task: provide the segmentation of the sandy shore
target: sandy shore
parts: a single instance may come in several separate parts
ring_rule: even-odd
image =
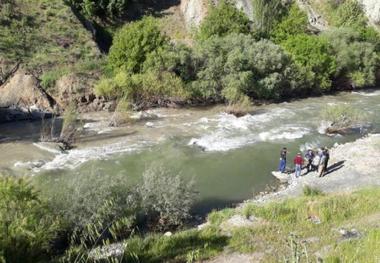
[[[303,177],[297,179],[293,178],[287,187],[276,192],[261,196],[254,200],[259,202],[282,199],[301,195],[304,187],[307,186],[318,189],[326,193],[341,192],[348,192],[367,187],[380,186],[380,134],[371,134],[354,142],[343,144],[336,147],[330,150],[329,172],[326,176],[321,178],[314,172],[307,174],[303,174]]]

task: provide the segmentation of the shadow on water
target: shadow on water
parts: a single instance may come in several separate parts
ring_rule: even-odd
[[[63,123],[62,119],[55,118],[53,119],[44,119],[28,120],[24,120],[2,123],[0,123],[0,143],[21,142],[36,142],[40,140],[42,134],[47,132],[46,130],[47,128],[52,136],[59,136]]]
[[[203,218],[207,216],[212,210],[219,210],[227,208],[231,208],[235,207],[243,201],[241,200],[231,200],[223,199],[225,200],[213,198],[208,198],[210,199],[204,199],[200,200],[194,204],[191,213],[197,216],[199,216]]]

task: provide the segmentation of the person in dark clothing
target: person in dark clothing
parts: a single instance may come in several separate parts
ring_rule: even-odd
[[[279,170],[280,172],[284,173],[286,168],[286,162],[287,148],[285,147],[284,146],[280,153],[280,157]]]
[[[305,159],[307,160],[307,173],[309,173],[309,172],[314,170],[313,162],[315,155],[314,151],[312,149],[308,149],[308,150],[305,155]]]
[[[325,176],[328,170],[328,164],[330,156],[329,151],[327,148],[324,148],[323,151],[322,164],[321,162],[322,168],[320,172],[320,175],[318,176],[322,177]]]

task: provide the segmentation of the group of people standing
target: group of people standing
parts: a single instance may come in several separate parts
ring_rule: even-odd
[[[303,169],[306,168],[308,173],[312,171],[317,171],[319,176],[322,177],[326,175],[328,168],[328,164],[330,157],[329,151],[327,147],[325,147],[316,150],[310,149],[307,150],[304,156],[302,156],[301,152],[298,152],[293,161],[295,168],[295,175],[297,179],[301,174]],[[283,173],[288,172],[286,171],[287,155],[288,152],[285,146],[280,152],[280,156],[279,171]],[[306,160],[306,167],[304,165]]]

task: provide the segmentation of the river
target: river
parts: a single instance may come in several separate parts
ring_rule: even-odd
[[[274,186],[279,184],[270,172],[277,169],[280,148],[287,146],[289,150],[289,161],[299,151],[309,147],[330,146],[354,140],[363,135],[337,136],[330,137],[322,133],[320,113],[325,106],[341,103],[347,103],[368,113],[372,126],[369,132],[376,133],[380,131],[380,90],[346,93],[294,101],[287,103],[273,104],[256,107],[251,114],[238,118],[224,113],[221,106],[199,109],[159,109],[152,111],[158,115],[158,119],[139,122],[119,128],[107,127],[110,117],[109,113],[95,113],[82,115],[86,135],[78,139],[76,148],[64,154],[42,147],[38,142],[41,124],[37,122],[22,122],[0,125],[0,172],[7,174],[22,175],[27,174],[42,181],[53,178],[58,183],[64,184],[79,177],[85,177],[93,173],[101,174],[106,180],[112,180],[116,175],[130,181],[131,185],[138,183],[144,170],[153,165],[161,165],[188,179],[194,179],[199,196],[198,202],[194,209],[198,213],[203,213],[213,209],[230,205],[252,197],[269,186]]]

